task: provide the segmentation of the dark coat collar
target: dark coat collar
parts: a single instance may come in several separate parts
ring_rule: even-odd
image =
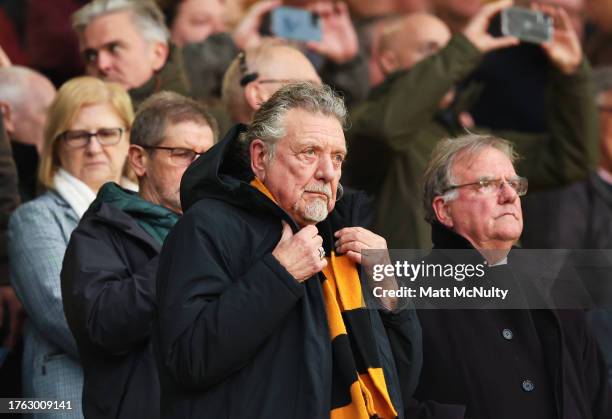
[[[431,223],[432,233],[432,241],[435,248],[444,249],[475,249],[470,242],[462,236],[447,228],[438,222]]]

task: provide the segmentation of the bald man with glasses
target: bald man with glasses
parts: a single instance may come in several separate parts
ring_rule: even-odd
[[[222,91],[222,101],[233,122],[247,124],[251,122],[254,113],[278,90],[282,87],[293,82],[306,81],[321,84],[321,80],[314,67],[305,55],[295,48],[279,40],[267,40],[257,47],[248,49],[237,56],[228,68],[224,76]]]

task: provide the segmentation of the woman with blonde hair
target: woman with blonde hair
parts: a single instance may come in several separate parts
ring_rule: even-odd
[[[69,401],[71,410],[52,410],[51,417],[82,417],[81,398],[83,379],[76,344],[65,319],[60,288],[60,272],[65,250],[71,233],[103,184],[110,181],[120,182],[129,148],[129,134],[134,114],[129,96],[121,86],[90,77],[79,77],[66,82],[60,89],[48,112],[38,179],[49,189],[47,193],[19,207],[9,220],[9,259],[12,284],[28,316],[24,337],[23,379],[25,397],[31,397]]]

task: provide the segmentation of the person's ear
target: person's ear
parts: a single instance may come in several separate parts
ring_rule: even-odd
[[[245,99],[250,108],[253,112],[257,111],[261,106],[267,99],[263,97],[263,93],[260,88],[259,84],[254,82],[250,82],[244,87],[244,91]]]
[[[128,151],[128,161],[131,168],[135,175],[140,178],[146,175],[147,168],[149,157],[145,149],[138,145],[130,144]]]
[[[263,182],[265,181],[266,172],[268,164],[268,151],[267,147],[263,141],[259,139],[254,139],[251,143],[249,148],[251,160],[251,167],[253,172],[260,181]]]
[[[151,54],[152,56],[152,67],[154,71],[160,70],[165,64],[168,58],[169,53],[169,49],[167,44],[159,41],[154,41],[152,44]]]
[[[5,130],[10,134],[14,132],[15,127],[13,121],[13,113],[11,107],[8,103],[4,101],[0,101],[0,112],[2,115]]]
[[[398,69],[400,65],[399,60],[396,53],[390,50],[381,51],[379,56],[379,60],[380,66],[384,74],[387,75],[392,73]]]
[[[449,205],[442,196],[438,196],[433,199],[432,206],[435,213],[438,221],[449,229],[453,228],[454,224],[451,214],[451,209]]]

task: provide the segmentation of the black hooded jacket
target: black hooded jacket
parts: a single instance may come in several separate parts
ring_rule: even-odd
[[[329,418],[332,389],[331,344],[319,274],[299,284],[271,254],[281,236],[281,220],[285,220],[296,232],[299,228],[286,213],[248,183],[254,177],[235,141],[244,126],[235,126],[222,141],[197,160],[187,171],[182,179],[181,194],[184,215],[167,238],[160,259],[158,274],[158,291],[159,321],[155,345],[160,364],[160,378],[162,390],[161,413],[163,418]],[[395,313],[370,312],[370,319],[390,396],[401,418],[418,379],[421,361],[420,327],[413,309]],[[342,227],[363,225],[368,213],[362,194],[345,194],[326,220],[317,225],[328,255],[333,245],[333,233]]]

